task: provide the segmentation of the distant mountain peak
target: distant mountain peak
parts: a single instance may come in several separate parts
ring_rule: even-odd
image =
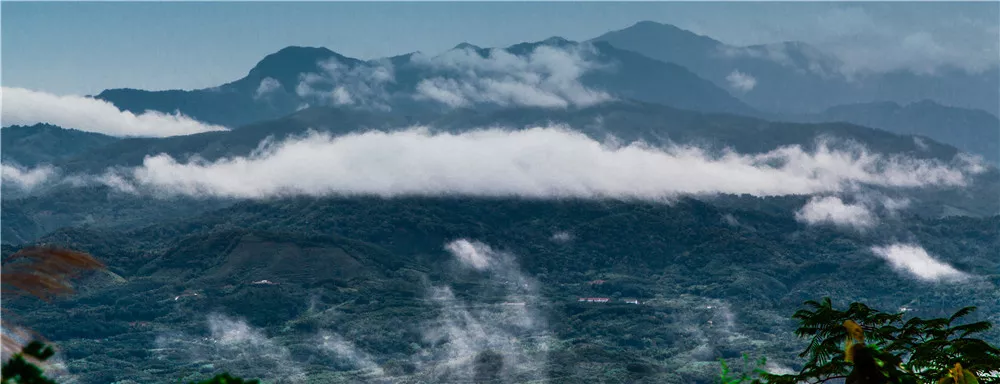
[[[483,49],[483,48],[473,44],[465,42],[463,42],[459,44],[452,48],[452,50],[478,50],[476,51]]]
[[[683,32],[687,33],[694,34],[693,32],[686,30],[671,24],[657,22],[648,20],[643,20],[645,21],[640,21],[625,29],[633,29],[664,30],[668,30],[676,32]]]
[[[632,27],[643,28],[647,28],[668,27],[676,27],[672,25],[668,24],[661,23],[649,20],[645,20],[635,23]]]
[[[266,56],[255,65],[254,69],[265,71],[284,64],[292,62],[309,61],[314,61],[326,59],[340,55],[324,47],[289,46]]]
[[[911,103],[907,106],[920,107],[946,107],[946,106],[935,101],[930,99],[922,99]]]
[[[626,28],[620,30],[609,32],[606,36],[610,34],[623,33],[654,36],[660,39],[682,39],[696,41],[702,44],[717,45],[722,43],[707,36],[698,34],[671,24],[661,23],[647,20],[638,22]]]
[[[560,36],[553,36],[541,41],[541,44],[547,45],[562,46],[571,45],[575,43]]]
[[[690,65],[699,58],[717,51],[726,45],[709,37],[700,35],[671,25],[650,21],[641,21],[625,28],[609,32],[587,41],[592,43],[605,42],[617,48],[641,53],[656,60]]]
[[[289,46],[266,56],[255,65],[248,74],[248,78],[261,79],[269,77],[286,86],[296,84],[301,73],[317,72],[320,63],[334,58],[352,68],[362,61],[341,55],[324,47]]]

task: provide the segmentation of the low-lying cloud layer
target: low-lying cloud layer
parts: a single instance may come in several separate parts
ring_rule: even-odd
[[[2,87],[2,121],[4,126],[17,125],[30,125],[45,123],[63,127],[115,136],[132,137],[163,137],[194,134],[204,132],[225,130],[228,128],[203,123],[178,113],[172,114],[150,111],[137,115],[127,111],[122,111],[109,102],[92,98],[71,95],[63,96],[19,88]]]
[[[436,101],[452,107],[464,107],[480,103],[489,103],[504,106],[512,105],[563,108],[570,106],[587,106],[612,99],[610,95],[602,91],[584,87],[579,78],[589,71],[601,68],[592,58],[594,53],[582,45],[569,48],[560,48],[548,46],[538,46],[529,55],[517,56],[500,49],[493,49],[485,57],[472,48],[456,49],[435,57],[415,56],[414,61],[419,65],[441,72],[442,76],[421,80],[416,87],[416,98]]]
[[[914,244],[894,244],[886,246],[871,247],[872,252],[888,261],[894,269],[907,273],[921,280],[928,281],[953,281],[967,278],[967,274],[958,270],[953,267],[934,258],[921,246]]]
[[[624,146],[607,145],[560,126],[513,131],[490,129],[457,134],[433,133],[421,128],[392,132],[367,132],[335,137],[324,134],[312,134],[263,147],[250,156],[225,158],[212,162],[194,160],[184,163],[164,154],[146,157],[142,166],[120,173],[130,189],[155,191],[159,193],[242,198],[264,198],[294,195],[323,196],[333,195],[422,196],[457,195],[544,198],[633,198],[655,200],[679,196],[722,193],[766,196],[834,193],[866,186],[894,187],[965,186],[970,171],[961,165],[874,154],[860,148],[841,150],[822,143],[811,153],[798,146],[782,147],[766,153],[746,155],[729,152],[717,156],[695,147],[654,148],[637,142]]]

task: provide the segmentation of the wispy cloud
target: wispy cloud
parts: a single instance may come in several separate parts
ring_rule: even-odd
[[[734,69],[726,78],[731,88],[738,90],[742,92],[747,92],[753,89],[756,85],[756,78],[750,75]]]
[[[858,5],[835,8],[817,15],[816,19],[802,28],[810,28],[817,45],[837,56],[843,63],[842,71],[849,74],[870,72],[879,73],[900,69],[906,69],[921,73],[932,73],[942,67],[951,66],[977,72],[999,64],[996,37],[996,24],[986,25],[971,19],[937,19],[935,25],[919,25],[899,23],[900,18],[887,18]]]
[[[870,228],[877,224],[878,219],[864,204],[846,204],[841,198],[833,196],[825,197],[814,197],[796,213],[796,219],[811,225],[828,223],[839,226],[850,227],[857,229],[865,229]]]
[[[887,187],[960,186],[967,184],[968,172],[960,167],[936,161],[882,156],[860,148],[834,149],[822,142],[811,153],[798,146],[782,147],[763,154],[746,155],[728,152],[716,156],[696,147],[682,146],[656,148],[640,143],[618,146],[604,144],[561,126],[515,130],[489,129],[460,133],[432,133],[422,127],[392,132],[373,131],[334,137],[324,134],[313,134],[266,146],[250,156],[225,158],[212,162],[193,160],[183,163],[167,155],[148,156],[142,166],[120,174],[139,190],[146,188],[169,194],[247,198],[293,195],[375,195],[388,197],[406,195],[515,196],[535,198],[632,198],[656,200],[684,195],[728,193],[766,196],[832,193],[867,185]]]
[[[892,244],[887,246],[876,246],[871,248],[872,252],[888,261],[893,268],[925,281],[954,281],[966,278],[967,274],[958,270],[953,267],[934,258],[921,246],[914,244]]]
[[[305,374],[299,365],[292,359],[290,351],[279,342],[243,321],[218,314],[210,314],[207,319],[209,334],[206,338],[183,333],[163,333],[156,338],[156,353],[170,360],[200,365],[208,361],[218,368],[232,372],[240,372],[241,376],[271,380],[276,383],[295,383],[304,382]]]
[[[516,264],[514,255],[498,251],[483,243],[467,239],[459,239],[445,244],[444,248],[458,260],[461,267],[477,271],[489,271],[479,282],[484,291],[497,292],[505,301],[501,303],[472,302],[458,298],[449,286],[431,286],[426,293],[436,315],[419,325],[425,347],[409,356],[409,362],[416,370],[414,376],[432,382],[516,382],[544,379],[548,349],[552,339],[543,315],[535,309],[540,299],[535,281],[522,273]],[[330,352],[365,372],[366,382],[381,381],[394,382],[369,354],[342,336],[328,332],[321,332],[321,349]]]
[[[574,237],[573,234],[567,231],[558,231],[553,234],[550,239],[555,242],[560,243],[564,243],[572,241]]]
[[[423,80],[417,85],[416,94],[417,99],[433,100],[455,108],[485,103],[507,106],[512,105],[563,108],[570,106],[586,106],[610,100],[611,96],[603,91],[587,88],[580,81],[580,77],[589,71],[601,68],[593,58],[594,52],[583,45],[566,48],[560,48],[542,45],[537,47],[528,55],[518,56],[501,49],[494,49],[484,58],[476,50],[469,48],[452,50],[437,57],[415,56],[415,63],[440,72],[440,76]]]
[[[269,95],[281,88],[281,83],[277,80],[269,77],[265,77],[267,78],[262,79],[256,91],[255,90],[254,98],[257,99],[265,98]]]
[[[764,21],[752,28],[755,42],[785,41],[790,43],[761,44],[743,47],[723,46],[721,55],[752,57],[768,60],[802,72],[806,71],[825,76],[836,75],[852,78],[863,74],[880,74],[904,69],[920,74],[931,74],[944,68],[958,68],[975,73],[994,68],[1000,63],[1000,45],[995,38],[1000,31],[996,17],[957,15],[963,13],[976,13],[973,8],[984,14],[996,14],[996,5],[980,4],[966,4],[964,12],[955,8],[943,13],[927,12],[932,5],[907,6],[903,7],[862,4],[832,4],[825,9],[806,13],[802,17],[786,18],[780,23]],[[792,43],[804,40],[808,45]]]
[[[493,252],[485,244],[477,243],[473,243],[464,239],[462,239],[446,244],[445,248],[464,264],[478,270],[484,270],[490,267],[492,260],[488,255]]]
[[[808,45],[787,42],[740,47],[720,45],[718,54],[725,57],[749,57],[771,61],[786,67],[799,73],[812,73],[826,77],[840,73],[842,63],[835,57]],[[727,78],[731,86],[735,86],[741,79],[741,75],[748,76],[735,69]],[[751,76],[750,79],[754,80],[752,85],[756,86],[756,79]]]
[[[45,165],[34,168],[28,169],[15,164],[3,164],[0,168],[2,168],[2,182],[4,186],[11,186],[24,191],[29,191],[53,178],[56,174],[55,168]]]
[[[169,114],[153,111],[148,111],[137,115],[127,111],[122,111],[109,102],[87,97],[75,96],[62,96],[19,88],[2,87],[2,118],[4,126],[17,125],[31,125],[39,123],[46,123],[64,127],[116,136],[143,137],[162,137],[193,134],[202,132],[226,130],[228,128],[203,123],[179,113]]]
[[[456,297],[449,287],[435,287],[430,290],[430,298],[438,307],[441,315],[424,327],[424,339],[434,345],[441,345],[425,356],[417,356],[415,364],[438,381],[489,382],[504,378],[516,381],[545,379],[545,366],[550,339],[543,316],[534,309],[539,296],[536,283],[518,269],[513,255],[495,250],[484,243],[467,239],[458,239],[444,246],[465,266],[480,271],[489,270],[493,273],[484,285],[499,286],[505,294],[506,303],[487,306],[473,306]]]
[[[325,350],[332,353],[341,359],[346,361],[358,368],[369,372],[377,378],[383,378],[386,374],[371,355],[355,346],[355,344],[338,334],[323,331],[320,334],[319,344],[321,349]]]
[[[341,62],[334,57],[318,64],[322,72],[302,74],[295,93],[310,103],[317,105],[325,105],[352,106],[362,108],[385,110],[390,110],[389,101],[390,95],[385,86],[395,82],[395,71],[391,63],[385,60],[359,64],[353,66]]]

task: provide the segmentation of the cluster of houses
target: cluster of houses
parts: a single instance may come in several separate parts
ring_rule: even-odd
[[[579,297],[578,302],[606,303],[610,302],[611,300],[610,298],[598,297]],[[637,299],[623,299],[622,302],[629,304],[635,304],[637,305],[642,303]]]

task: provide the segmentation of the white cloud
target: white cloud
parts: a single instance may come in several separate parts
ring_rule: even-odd
[[[796,213],[796,219],[811,225],[827,223],[840,226],[851,227],[858,229],[864,229],[872,227],[878,222],[878,218],[865,206],[861,204],[846,204],[839,197],[831,196],[825,197],[814,197]]]
[[[302,74],[296,89],[297,95],[311,102],[322,105],[352,106],[369,109],[390,110],[388,103],[390,96],[386,89],[387,85],[395,82],[394,68],[389,61],[379,61],[364,63],[352,66],[332,58],[318,64],[323,72]]]
[[[479,270],[489,269],[492,273],[483,276],[482,287],[504,294],[505,301],[501,303],[471,303],[458,298],[448,286],[430,287],[427,293],[428,301],[435,306],[436,315],[419,325],[426,346],[414,352],[407,360],[416,368],[415,379],[432,382],[470,382],[493,377],[518,381],[545,378],[547,353],[551,340],[544,317],[533,308],[543,297],[537,293],[537,283],[519,270],[513,255],[496,251],[484,243],[467,239],[459,239],[445,244],[444,248],[462,262],[462,266]],[[339,334],[321,331],[319,349],[332,353],[365,372],[365,382],[395,382],[399,379],[388,376],[371,355]]]
[[[48,181],[57,173],[53,167],[45,165],[30,169],[27,169],[15,164],[3,164],[0,170],[4,186],[13,186],[22,190],[28,191]]]
[[[554,233],[551,238],[551,240],[556,242],[563,243],[571,241],[573,239],[573,235],[571,233],[564,231],[561,231]]]
[[[715,156],[693,147],[652,148],[640,142],[621,147],[606,145],[561,126],[512,131],[489,129],[456,134],[431,133],[423,127],[391,132],[372,131],[335,137],[316,133],[263,147],[250,156],[225,158],[212,162],[193,160],[183,164],[165,154],[145,158],[143,165],[121,174],[140,188],[147,187],[163,193],[249,198],[291,195],[377,195],[382,196],[421,195],[516,196],[538,198],[634,198],[656,200],[684,195],[725,193],[761,196],[798,195],[839,192],[867,185],[887,187],[965,186],[968,175],[962,170],[941,162],[875,155],[861,148],[836,150],[821,142],[812,154],[797,146],[783,147],[763,154],[745,155],[729,152]]]
[[[489,103],[504,106],[512,105],[563,108],[570,106],[587,106],[609,100],[611,96],[602,91],[587,88],[581,84],[580,77],[587,72],[602,67],[591,59],[593,52],[583,46],[564,49],[542,45],[525,56],[517,56],[501,49],[493,49],[485,58],[472,48],[456,49],[435,57],[415,56],[414,61],[418,64],[443,72],[441,76],[422,80],[417,86],[416,99],[437,101],[452,107],[459,107],[482,103]]]
[[[921,280],[928,281],[961,280],[968,275],[957,270],[951,266],[935,259],[921,246],[913,244],[894,244],[887,246],[880,246],[872,247],[870,251],[887,260],[894,269],[906,272]]]
[[[281,88],[281,84],[275,79],[268,77],[262,79],[254,95],[254,99],[259,99],[265,97],[273,92],[278,90]]]
[[[884,197],[881,199],[881,203],[884,208],[891,213],[907,208],[911,202],[908,198],[897,198]]]
[[[483,358],[492,355],[495,371],[483,378],[506,378],[498,382],[516,381],[544,381],[547,375],[545,368],[549,346],[552,339],[541,316],[531,308],[533,296],[509,295],[506,300],[510,305],[473,306],[456,297],[449,287],[438,287],[431,291],[430,300],[439,307],[440,317],[425,325],[423,337],[427,343],[440,346],[421,355],[414,356],[415,363],[420,371],[430,375],[432,382],[473,382],[476,377],[492,370],[482,368],[493,364],[482,362]]]
[[[730,87],[731,87],[742,92],[747,92],[751,90],[755,87],[756,83],[756,79],[752,76],[748,74],[743,73],[737,70],[733,70],[726,78],[729,83]]]
[[[193,134],[202,132],[226,130],[225,127],[203,123],[181,114],[167,114],[150,110],[138,115],[120,110],[111,103],[93,98],[77,96],[62,96],[19,88],[2,87],[2,118],[4,126],[17,125],[31,125],[39,123],[46,123],[64,127],[116,136],[147,137],[162,137]]]
[[[349,92],[346,88],[342,86],[338,86],[333,90],[332,100],[335,105],[349,105],[355,103]]]
[[[969,173],[978,174],[985,172],[988,168],[987,163],[982,156],[963,152],[956,155],[956,159],[962,169]]]
[[[473,243],[464,239],[460,239],[447,244],[445,248],[464,264],[472,267],[478,270],[485,270],[490,266],[491,262],[489,255],[493,252],[489,247],[481,243]]]
[[[445,245],[465,266],[480,270],[488,269],[492,272],[482,284],[505,291],[505,303],[494,305],[471,305],[455,296],[449,287],[435,287],[430,290],[430,300],[439,307],[439,317],[423,325],[424,340],[437,347],[412,357],[420,370],[431,375],[434,382],[469,382],[484,373],[491,373],[475,381],[490,380],[491,376],[519,381],[544,379],[548,375],[545,369],[548,350],[551,340],[544,317],[533,308],[542,298],[537,291],[537,283],[519,270],[513,255],[496,251],[481,242],[461,238]],[[483,369],[482,358],[492,356],[493,364],[484,364],[496,369]]]

